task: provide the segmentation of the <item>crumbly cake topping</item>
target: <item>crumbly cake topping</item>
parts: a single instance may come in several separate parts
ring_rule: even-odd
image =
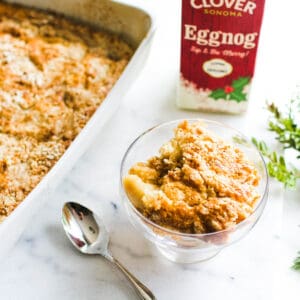
[[[127,195],[134,205],[143,215],[159,225],[185,233],[208,233],[223,230],[231,227],[245,219],[252,213],[256,203],[260,197],[256,189],[260,179],[258,171],[241,150],[223,140],[206,129],[202,122],[189,123],[184,120],[175,130],[175,137],[160,148],[159,155],[151,158],[146,162],[138,162],[129,170],[129,174],[124,179],[124,185]]]
[[[4,219],[28,194],[51,168],[64,152],[104,99],[122,72],[132,54],[132,49],[118,37],[72,21],[57,15],[10,4],[0,3],[0,175],[1,179],[0,200],[0,221]]]

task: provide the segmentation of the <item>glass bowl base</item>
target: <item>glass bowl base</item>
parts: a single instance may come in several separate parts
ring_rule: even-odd
[[[197,263],[205,261],[210,259],[216,256],[221,250],[219,249],[210,250],[206,251],[194,251],[190,249],[184,249],[174,248],[176,249],[162,247],[157,245],[158,246],[156,246],[158,250],[164,257],[173,262],[177,263],[186,264]]]

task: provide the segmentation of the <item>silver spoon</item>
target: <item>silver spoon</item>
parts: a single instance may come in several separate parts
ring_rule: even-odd
[[[136,278],[112,256],[108,249],[109,239],[109,235],[101,219],[89,209],[75,202],[68,202],[64,204],[62,211],[62,223],[67,236],[74,246],[80,251],[85,254],[100,254],[118,267],[130,282],[141,299],[146,300],[154,300],[156,299],[152,292]]]

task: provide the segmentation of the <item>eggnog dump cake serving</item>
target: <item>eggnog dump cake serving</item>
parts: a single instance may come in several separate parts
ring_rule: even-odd
[[[151,158],[145,162],[139,162],[133,165],[123,179],[124,188],[128,197],[136,209],[148,219],[157,224],[166,228],[185,233],[208,233],[228,229],[239,223],[251,215],[261,197],[257,190],[260,180],[259,172],[254,165],[239,148],[219,137],[205,127],[205,123],[200,121],[192,122],[182,121],[174,131],[174,137],[159,149],[159,155]]]
[[[0,222],[11,213],[14,209],[29,193],[58,160],[104,99],[120,75],[131,57],[133,50],[123,41],[118,37],[70,20],[58,15],[0,2]]]

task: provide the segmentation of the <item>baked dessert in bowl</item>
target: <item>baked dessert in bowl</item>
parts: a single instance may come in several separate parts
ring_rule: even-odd
[[[268,176],[263,159],[255,147],[240,133],[234,129],[216,122],[205,120],[180,120],[162,124],[147,131],[137,138],[131,145],[123,158],[121,170],[121,183],[123,196],[126,209],[134,226],[153,242],[166,257],[176,262],[189,263],[207,259],[217,254],[220,250],[236,241],[246,234],[255,224],[261,215],[267,199],[268,183]]]

